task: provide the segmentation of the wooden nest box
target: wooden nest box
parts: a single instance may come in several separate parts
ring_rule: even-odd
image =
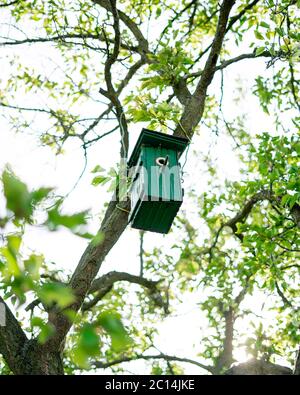
[[[130,194],[131,202],[131,207],[129,219],[133,228],[160,233],[168,233],[174,219],[183,201],[183,190],[181,184],[181,171],[179,159],[188,144],[188,140],[184,138],[169,135],[145,129],[143,129],[134,148],[128,163],[131,182]]]

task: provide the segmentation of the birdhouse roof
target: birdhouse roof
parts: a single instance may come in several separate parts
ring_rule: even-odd
[[[128,162],[128,166],[131,167],[135,165],[138,159],[141,149],[143,145],[154,147],[161,147],[175,150],[181,155],[187,146],[189,142],[189,140],[185,138],[166,134],[146,129],[142,129],[142,131],[133,150],[130,158]]]

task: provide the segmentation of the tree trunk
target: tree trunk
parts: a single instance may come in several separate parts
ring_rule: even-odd
[[[25,343],[22,354],[20,357],[19,367],[17,372],[13,372],[16,374],[23,375],[63,375],[64,373],[62,358],[61,354],[59,353],[50,352],[47,348],[42,345],[39,345],[36,340],[30,340]]]

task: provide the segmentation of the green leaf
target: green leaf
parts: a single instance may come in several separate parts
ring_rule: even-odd
[[[7,209],[13,212],[17,218],[21,219],[24,218],[29,221],[31,214],[32,216],[31,196],[25,183],[19,180],[9,169],[5,169],[2,175],[2,181],[4,190],[4,194],[6,199],[6,205]]]
[[[25,269],[30,275],[33,280],[38,280],[39,278],[39,272],[44,260],[43,256],[39,255],[32,254],[29,258],[24,261],[24,265]]]
[[[111,338],[112,344],[112,348],[117,351],[120,351],[127,347],[131,342],[131,340],[128,335],[122,323],[119,315],[115,312],[110,311],[106,311],[98,316],[98,322],[109,335]]]
[[[97,185],[103,184],[103,185],[109,181],[110,179],[110,177],[103,176],[99,175],[99,176],[94,177],[92,181],[92,185],[95,186],[99,186]]]
[[[276,29],[275,29],[278,34],[282,37],[284,37],[285,34],[283,29],[280,27],[276,27]]]
[[[87,354],[92,356],[97,354],[99,351],[99,337],[96,332],[96,330],[92,325],[88,324],[85,324],[81,332],[80,341],[80,347],[82,347]]]
[[[84,324],[80,331],[79,338],[78,342],[74,350],[73,355],[73,359],[76,364],[80,367],[84,368],[88,368],[89,366],[88,360],[91,356],[95,357],[95,356],[99,355],[100,349],[100,343],[98,334],[97,334],[95,326],[90,324]]]
[[[286,195],[282,196],[281,201],[281,203],[283,206],[288,203],[291,197],[292,196],[288,194],[284,194]]]
[[[93,238],[91,241],[92,245],[94,246],[98,246],[103,242],[104,238],[104,233],[100,232],[98,232]]]
[[[261,55],[265,50],[265,47],[258,47],[255,52],[255,55],[257,56]]]
[[[105,171],[106,170],[99,165],[96,165],[92,171],[90,172],[95,173],[96,173]]]
[[[5,277],[9,278],[12,276],[17,277],[21,275],[21,270],[18,263],[18,256],[21,243],[22,240],[20,236],[16,235],[11,235],[7,237],[7,246],[0,249],[0,251],[4,257],[6,261],[6,265],[4,267],[4,273],[3,273]]]
[[[256,30],[255,32],[254,30],[255,37],[259,40],[264,40],[264,38],[262,34]]]
[[[37,339],[40,344],[44,344],[55,332],[55,330],[54,326],[48,323],[46,323],[39,317],[34,317],[31,319],[31,323],[32,327],[38,327],[40,330],[40,332]]]
[[[8,210],[12,211],[15,215],[17,219],[24,219],[29,222],[33,213],[34,206],[35,206],[47,197],[52,190],[52,188],[47,188],[43,187],[36,190],[30,193],[25,183],[22,182],[19,178],[14,175],[12,171],[7,168],[4,171],[2,175],[2,181],[4,190],[4,194],[6,199],[6,206]]]
[[[263,21],[260,23],[260,27],[261,26],[265,28],[270,28],[270,25],[267,23]]]
[[[54,188],[50,188],[42,187],[32,192],[31,193],[31,203],[34,205],[38,204],[46,198],[47,198],[49,194],[53,189]]]
[[[38,291],[38,297],[47,305],[51,305],[55,302],[61,309],[70,306],[76,299],[71,289],[64,284],[56,283],[47,283],[42,285]]]
[[[56,207],[49,211],[48,212],[48,218],[46,222],[50,230],[56,230],[59,226],[63,226],[70,229],[70,230],[75,231],[79,226],[86,225],[87,221],[87,217],[88,211],[79,212],[72,215],[64,215],[59,212],[59,209],[57,205]]]

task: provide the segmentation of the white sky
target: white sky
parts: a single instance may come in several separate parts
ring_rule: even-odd
[[[64,154],[58,156],[48,147],[40,147],[36,136],[21,132],[17,134],[11,131],[4,118],[0,118],[0,172],[8,162],[17,175],[31,187],[55,186],[58,194],[67,194],[76,182],[84,166],[83,153],[79,145],[73,141],[67,142],[64,147]],[[258,100],[251,92],[251,88],[257,75],[265,73],[265,63],[262,59],[243,61],[224,70],[225,94],[223,101],[225,114],[228,119],[233,119],[238,115],[247,114],[247,131],[252,135],[266,131],[270,133],[273,127],[272,119],[262,112],[258,104]],[[178,307],[177,316],[168,318],[158,325],[160,334],[157,339],[157,347],[166,353],[186,357],[195,358],[200,349],[201,338],[205,329],[203,315],[198,306],[199,300],[192,299],[192,295],[187,295]],[[96,231],[99,225],[99,214],[103,209],[103,203],[109,199],[104,187],[91,187],[91,170],[98,164],[105,168],[113,166],[119,150],[119,137],[117,132],[88,150],[88,166],[78,185],[64,203],[65,211],[74,212],[89,208],[93,214],[91,221],[91,230]],[[86,240],[75,236],[65,229],[51,233],[39,228],[30,228],[26,234],[25,240],[26,248],[43,253],[48,261],[53,261],[60,268],[69,273],[74,270],[87,244]],[[126,271],[136,275],[139,271],[139,231],[128,228],[108,256],[101,268],[99,275],[112,270]],[[186,176],[185,187],[195,186],[200,191],[205,189],[205,178],[201,172],[201,167],[192,153],[193,149],[208,150],[211,141],[215,139],[211,132],[204,127],[194,140],[185,169]],[[239,177],[237,160],[233,155],[230,147],[231,141],[220,130],[220,135],[211,153],[217,157],[220,175],[231,180]],[[145,250],[162,245],[166,254],[174,239],[172,234],[164,236],[148,232],[145,236]],[[33,49],[15,47],[9,51],[19,53],[26,62],[34,62]],[[142,127],[142,124],[130,125],[130,148],[132,149]],[[239,103],[234,102],[238,80],[242,81],[244,97]],[[182,209],[188,214],[192,213],[194,209],[185,199]],[[187,374],[199,374],[199,368],[185,365]],[[218,74],[210,90],[219,90],[221,76]],[[131,363],[129,370],[136,371],[140,369],[141,363]],[[35,55],[37,60],[41,53],[43,57],[46,46],[39,46],[39,53]],[[245,360],[246,356],[241,349],[237,356],[240,361]],[[1,69],[2,77],[9,74],[8,65],[6,69]],[[4,202],[0,200],[0,217],[4,207]],[[237,54],[243,53],[241,48]],[[26,106],[32,104],[27,101]],[[258,312],[261,307],[257,305]]]

